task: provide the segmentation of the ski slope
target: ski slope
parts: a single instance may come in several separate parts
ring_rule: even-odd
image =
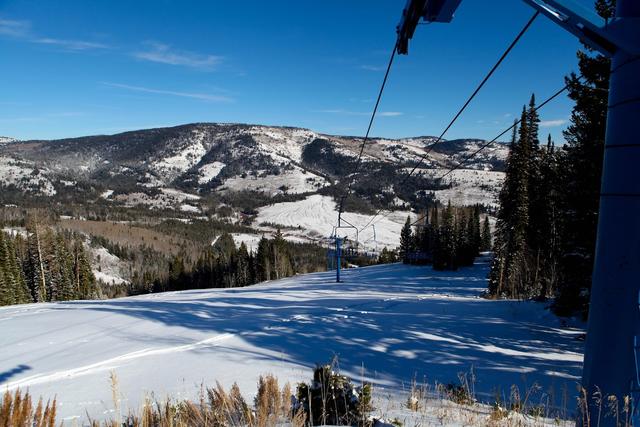
[[[243,288],[173,292],[110,300],[25,305],[0,308],[0,390],[29,389],[35,396],[57,397],[62,419],[85,418],[85,412],[98,419],[113,416],[109,372],[116,372],[123,413],[138,409],[145,396],[153,392],[155,397],[196,398],[201,384],[213,385],[217,379],[227,388],[236,381],[250,399],[260,374],[271,373],[293,382],[308,379],[313,365],[338,356],[341,370],[359,381],[362,374],[374,384],[379,393],[394,392],[402,402],[407,400],[404,391],[413,378],[430,384],[457,382],[458,373],[474,369],[478,398],[492,402],[497,388],[508,396],[512,383],[524,390],[536,382],[559,405],[564,392],[571,407],[582,364],[582,326],[566,327],[540,303],[486,300],[478,297],[486,285],[487,259],[482,259],[474,266],[454,272],[435,272],[429,267],[405,266],[398,264],[346,270],[343,275],[344,283],[335,284],[331,273],[309,274]]]
[[[317,241],[319,236],[328,237],[336,224],[338,215],[338,206],[332,197],[315,194],[302,200],[291,202],[284,202],[260,208],[256,221],[259,224],[264,222],[274,224],[278,224],[288,227],[299,228],[300,232],[287,231],[289,235],[295,234]],[[396,211],[390,212],[384,211],[371,223],[372,216],[348,211],[343,213],[342,218],[360,231],[357,235],[355,228],[341,228],[337,234],[342,237],[347,237],[352,241],[358,240],[361,249],[370,250],[386,248],[394,249],[400,244],[400,232],[407,218],[411,215],[409,211]]]

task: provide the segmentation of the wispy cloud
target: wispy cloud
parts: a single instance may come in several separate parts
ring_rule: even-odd
[[[147,50],[135,52],[132,55],[137,59],[166,64],[182,66],[205,70],[213,70],[222,62],[223,58],[219,56],[186,51],[173,50],[170,45],[154,42],[149,42]]]
[[[317,113],[336,114],[350,116],[367,116],[371,115],[371,112],[365,112],[353,111],[341,109],[327,109],[323,110],[316,110],[311,112]],[[395,117],[403,115],[403,112],[391,111],[386,111],[382,112],[378,112],[377,115],[383,117]]]
[[[211,102],[233,102],[235,99],[225,96],[206,93],[176,91],[151,88],[110,82],[101,82],[103,85],[115,88],[126,89],[124,90],[146,93],[172,96],[195,99]]]
[[[60,47],[65,49],[77,51],[87,50],[102,49],[106,49],[110,47],[106,44],[87,41],[77,40],[58,39],[54,38],[45,37],[41,38],[33,39],[32,42],[40,44],[52,45]]]
[[[4,19],[0,18],[0,36],[9,37],[32,43],[56,46],[63,49],[74,51],[78,51],[100,49],[105,49],[109,47],[108,45],[91,41],[64,39],[42,36],[37,34],[32,30],[32,26],[29,21]]]
[[[364,70],[371,71],[377,71],[375,72],[384,71],[385,69],[385,68],[381,66],[367,65],[361,65],[360,68]]]
[[[0,35],[8,36],[13,37],[26,37],[30,32],[30,22],[26,21],[9,20],[0,18]]]
[[[541,121],[539,124],[540,127],[556,127],[561,126],[569,122],[565,119],[555,119],[557,120],[553,120]]]

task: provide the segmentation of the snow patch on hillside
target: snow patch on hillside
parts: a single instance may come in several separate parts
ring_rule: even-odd
[[[272,196],[283,193],[296,194],[310,192],[314,192],[328,184],[324,178],[318,175],[306,171],[300,167],[294,166],[292,170],[284,170],[278,175],[259,176],[265,171],[258,171],[257,176],[248,175],[244,178],[240,176],[235,177],[225,180],[223,190],[232,190],[236,191],[247,190],[251,190],[263,192]]]
[[[104,247],[93,247],[87,244],[85,246],[89,251],[91,258],[92,271],[96,279],[105,283],[115,285],[129,283],[129,281],[123,277],[125,277],[124,272],[127,271],[127,264],[111,253]]]
[[[257,217],[257,223],[264,222],[283,225],[289,227],[300,227],[300,232],[290,231],[290,233],[317,240],[329,237],[337,220],[337,205],[330,196],[312,195],[301,201],[281,203],[261,208]],[[339,235],[347,237],[354,242],[357,236],[361,246],[367,250],[382,249],[383,247],[394,248],[399,245],[400,231],[409,213],[405,211],[395,211],[391,213],[385,211],[386,216],[379,216],[373,223],[375,227],[375,240],[374,236],[374,228],[370,225],[357,234],[354,229],[341,229]],[[343,212],[343,218],[359,229],[367,225],[372,216],[350,212]]]
[[[436,198],[445,204],[450,200],[453,205],[461,206],[465,205],[484,204],[493,207],[497,207],[499,193],[505,176],[504,172],[481,170],[462,169],[453,171],[443,182],[445,184],[451,184],[451,188],[442,190],[435,190]],[[439,177],[447,171],[442,169],[426,170],[426,173],[432,176]]]
[[[226,165],[225,163],[215,161],[200,167],[199,171],[198,184],[205,184],[209,182],[213,179],[218,176],[218,175]]]
[[[201,129],[194,129],[192,132],[192,137],[183,141],[183,146],[172,155],[163,158],[152,165],[163,177],[166,173],[172,179],[188,170],[199,162],[206,153],[207,149],[204,144],[204,140],[206,135],[205,131]]]
[[[263,236],[262,234],[238,233],[230,233],[238,249],[243,242],[249,251],[257,252],[259,242]],[[271,239],[271,235],[267,233],[264,236]]]
[[[159,193],[152,195],[141,192],[135,192],[124,194],[118,194],[112,197],[115,200],[124,203],[125,206],[132,207],[139,205],[144,205],[148,206],[152,209],[168,209],[183,210],[182,206],[192,206],[185,209],[190,209],[194,212],[200,212],[199,208],[192,205],[200,199],[199,196],[183,192],[179,190],[170,188],[162,188]]]
[[[303,146],[319,136],[314,132],[303,129],[298,129],[278,128],[259,126],[253,126],[249,129],[249,133],[258,144],[261,150],[267,154],[274,154],[280,157],[300,163],[301,161]]]
[[[10,137],[6,137],[0,136],[0,144],[7,144],[12,143],[18,141],[15,139]]]
[[[6,186],[13,185],[23,191],[50,196],[54,196],[57,192],[53,184],[47,176],[49,171],[45,169],[41,169],[28,162],[8,157],[0,157],[0,185]]]

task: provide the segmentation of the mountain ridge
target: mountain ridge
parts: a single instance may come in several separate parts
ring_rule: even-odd
[[[183,193],[180,202],[193,196],[206,197],[247,191],[264,194],[267,199],[279,196],[291,198],[318,193],[335,197],[341,182],[354,168],[363,138],[354,136],[328,135],[304,128],[233,123],[198,122],[174,126],[128,131],[115,134],[45,140],[41,139],[17,141],[0,146],[0,183],[5,191],[31,196],[56,197],[61,194],[75,193],[85,199],[100,199],[127,206],[139,204],[154,206],[148,199],[157,199],[159,194]],[[425,204],[431,192],[451,190],[460,186],[455,175],[453,180],[441,184],[436,177],[478,149],[485,141],[481,139],[463,139],[443,140],[434,146],[435,136],[395,138],[372,137],[367,141],[358,173],[353,176],[355,197],[374,207],[411,206],[418,209]],[[462,181],[475,180],[470,185],[475,189],[486,187],[483,195],[471,197],[476,202],[491,204],[497,195],[494,180],[503,171],[508,147],[501,143],[491,143],[489,147],[464,167]],[[397,185],[422,156],[424,161],[410,180],[401,188]],[[464,195],[462,202],[471,200]]]

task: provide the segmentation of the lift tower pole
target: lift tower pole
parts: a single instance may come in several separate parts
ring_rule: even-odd
[[[640,59],[637,52],[630,52],[617,48],[612,57],[607,122],[596,248],[587,334],[582,385],[589,400],[591,420],[597,419],[597,409],[592,398],[597,386],[603,394],[617,396],[619,408],[623,406],[623,397],[630,396],[632,383],[635,378],[634,336],[640,335],[640,314],[637,309],[638,295],[640,288]],[[640,43],[640,0],[617,0],[616,15],[610,26],[634,38],[636,46]],[[604,419],[602,425],[615,425],[615,418]]]

